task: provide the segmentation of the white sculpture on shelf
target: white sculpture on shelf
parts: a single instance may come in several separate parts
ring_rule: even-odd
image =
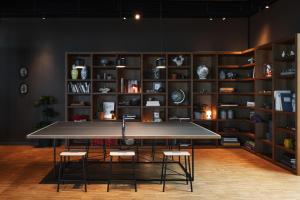
[[[81,70],[81,79],[83,79],[83,80],[87,79],[87,67],[85,66],[83,66]]]
[[[197,68],[197,72],[199,79],[206,79],[208,74],[209,74],[209,69],[205,66],[207,65],[199,65]]]
[[[180,55],[176,57],[171,60],[176,64],[176,66],[180,67],[178,66],[182,66],[184,59],[185,58],[181,55]]]

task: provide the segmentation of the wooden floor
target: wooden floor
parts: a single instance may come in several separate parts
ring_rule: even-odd
[[[158,200],[169,199],[179,199],[216,200],[220,199],[229,200],[245,200],[249,199],[262,200],[300,200],[300,177],[294,175],[242,149],[197,149],[196,167],[195,171],[196,179],[194,182],[194,193],[189,192],[189,188],[185,185],[181,183],[169,183],[166,188],[166,192],[163,194],[161,185],[155,183],[139,184],[137,193],[125,186],[113,186],[111,192],[106,193],[106,184],[94,184],[88,185],[88,192],[84,193],[79,189],[74,189],[70,186],[64,186],[62,191],[58,193],[55,191],[56,185],[52,184],[40,184],[41,180],[48,174],[52,167],[51,157],[52,153],[51,148],[33,148],[29,146],[0,146],[0,199],[71,199],[154,199]]]

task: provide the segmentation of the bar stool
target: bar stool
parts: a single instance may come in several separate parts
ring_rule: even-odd
[[[167,174],[167,168],[168,158],[171,157],[171,158],[175,157],[179,157],[179,162],[181,165],[180,158],[180,157],[184,157],[185,165],[183,168],[186,180],[186,182],[187,186],[189,181],[190,183],[191,192],[193,192],[192,180],[191,173],[190,154],[188,151],[164,151],[163,154],[163,160],[161,172],[161,184],[163,181],[163,193],[165,190],[166,175],[173,175],[171,174]]]
[[[113,181],[111,180],[118,180],[111,177],[114,175],[121,175],[119,174],[114,174],[112,173],[112,169],[113,157],[119,157],[117,158],[124,157],[131,157],[132,159],[132,174],[131,174],[133,178],[135,190],[136,193],[137,191],[137,186],[135,174],[135,163],[136,165],[135,156],[135,151],[130,151],[118,150],[120,151],[115,150],[110,152],[110,172],[109,174],[110,176],[108,180],[107,187],[107,192],[109,192],[111,182]]]
[[[57,187],[57,192],[59,192],[60,184],[62,183],[63,185],[65,181],[79,181],[83,183],[85,188],[85,192],[87,192],[87,183],[86,166],[87,152],[75,152],[69,151],[67,152],[61,152],[60,154],[60,158],[59,173]],[[82,179],[78,180],[64,179],[64,174],[66,158],[70,158],[71,157],[80,157],[82,160]]]

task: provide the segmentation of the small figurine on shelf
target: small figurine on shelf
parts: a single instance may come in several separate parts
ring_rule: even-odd
[[[99,92],[105,94],[109,92],[110,92],[111,89],[106,87],[101,87],[103,88],[99,88]]]
[[[251,64],[255,63],[254,62],[254,58],[252,57],[248,59],[248,62]]]
[[[184,59],[185,58],[181,55],[180,55],[176,57],[171,60],[176,64],[177,67],[182,66]]]
[[[226,75],[224,71],[222,69],[219,74],[219,76],[220,80],[224,80],[226,77]]]
[[[295,53],[292,49],[290,52],[290,56],[295,56]]]
[[[206,113],[206,118],[207,120],[211,120],[212,118],[212,111],[211,110],[207,110]]]
[[[111,119],[114,120],[116,119],[115,111],[113,109],[111,112]]]
[[[153,74],[153,78],[157,80],[158,79],[160,79],[160,69],[155,67],[155,68],[152,69]]]
[[[226,78],[229,79],[236,79],[238,76],[236,72],[227,72],[226,74]]]
[[[287,57],[286,56],[286,52],[284,51],[282,51],[281,56],[283,58]]]
[[[153,122],[161,122],[162,120],[160,117],[160,112],[155,111],[154,113],[153,111]]]
[[[264,68],[265,77],[272,77],[272,68],[270,64],[266,64],[265,63]]]

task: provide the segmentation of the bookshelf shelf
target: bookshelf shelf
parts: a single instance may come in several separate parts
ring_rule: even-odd
[[[293,112],[289,112],[279,111],[275,111],[276,114],[281,115],[294,115],[297,113]]]
[[[67,79],[68,82],[89,82],[92,80],[90,79]]]
[[[239,79],[227,79],[219,80],[219,82],[246,82],[253,81],[256,79],[252,78],[243,78]]]
[[[285,147],[282,145],[280,145],[276,144],[276,148],[280,149],[286,152],[291,154],[295,154],[295,150],[291,149],[289,149]]]
[[[260,81],[258,80],[265,81],[271,81],[272,79],[272,77],[256,77],[255,80],[257,80]]]
[[[274,145],[273,144],[272,141],[267,139],[262,138],[257,140],[259,141],[270,146]]]
[[[247,96],[251,96],[256,95],[252,92],[234,92],[228,93],[230,92],[227,93],[223,92],[219,92],[219,95],[232,95]]]
[[[276,128],[278,132],[290,133],[291,134],[296,134],[296,130],[294,130],[286,128],[276,127],[278,128]]]
[[[255,110],[264,112],[268,112],[272,113],[274,111],[271,109],[269,109],[256,107]]]

